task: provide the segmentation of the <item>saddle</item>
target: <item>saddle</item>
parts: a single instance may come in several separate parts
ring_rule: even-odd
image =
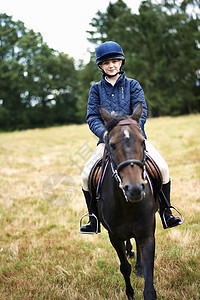
[[[152,184],[153,192],[155,200],[156,199],[162,187],[163,180],[162,175],[158,166],[151,156],[150,157],[147,151],[146,153],[146,157],[145,168],[146,166],[147,178],[149,175],[150,182],[151,180],[150,184]]]
[[[101,172],[105,171],[104,172],[104,175],[102,175],[102,181],[106,171],[108,162],[108,160],[106,157],[104,168],[104,170],[102,170],[102,164],[103,158],[99,158],[93,166],[90,172],[88,180],[88,184],[89,190],[92,196],[96,195],[96,192],[98,185],[100,189],[101,184],[100,180]]]
[[[158,166],[154,160],[146,153],[146,158],[145,167],[146,165],[147,178],[151,186],[154,197],[156,199],[159,192],[160,192],[162,185],[163,180],[162,179],[162,175]],[[105,159],[105,162],[103,168],[104,168],[102,171],[102,164],[103,158],[98,159],[91,169],[89,176],[88,181],[89,190],[92,196],[96,195],[97,187],[99,191],[100,190],[102,182],[106,172],[108,164],[109,164],[108,158]]]

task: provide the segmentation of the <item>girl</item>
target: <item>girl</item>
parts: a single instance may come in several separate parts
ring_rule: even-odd
[[[88,190],[88,177],[92,167],[97,160],[102,157],[104,152],[106,131],[97,105],[100,105],[107,109],[111,114],[122,112],[127,115],[131,115],[136,104],[142,101],[143,107],[143,114],[140,121],[140,126],[146,139],[146,135],[144,130],[144,126],[147,116],[147,107],[143,91],[140,85],[136,80],[127,78],[121,68],[125,61],[125,57],[122,48],[115,42],[110,41],[102,44],[97,48],[96,55],[96,63],[103,73],[101,82],[93,84],[90,90],[87,111],[87,115],[86,119],[90,129],[99,139],[97,147],[87,163],[82,173],[82,188],[88,209],[90,213],[97,214],[96,205],[92,203],[92,199]],[[163,178],[163,183],[162,190],[169,204],[170,202],[170,183],[168,166],[165,161],[155,148],[146,140],[146,150],[159,167]],[[178,225],[182,222],[179,217],[173,217],[171,210],[167,206],[165,201],[162,196],[160,206],[160,215],[164,228],[174,227]],[[80,233],[96,233],[96,229],[97,223],[95,218],[91,216],[88,223],[80,228]],[[165,212],[165,223],[163,220],[163,212]]]

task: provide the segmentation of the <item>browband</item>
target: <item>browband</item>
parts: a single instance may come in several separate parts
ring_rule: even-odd
[[[116,126],[132,125],[138,125],[138,122],[136,120],[130,119],[125,119],[127,120],[123,120],[119,121],[117,125]]]

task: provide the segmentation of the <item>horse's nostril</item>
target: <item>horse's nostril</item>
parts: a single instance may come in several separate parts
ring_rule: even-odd
[[[124,188],[127,193],[129,189],[129,185],[125,185]]]
[[[141,191],[144,190],[145,186],[143,183],[139,184],[140,183],[133,185],[125,185],[124,187],[125,191],[133,192],[137,191]]]
[[[145,187],[143,183],[139,183],[132,185],[128,185],[128,184],[124,186],[125,192],[130,201],[142,200],[143,198],[144,193],[144,189]]]

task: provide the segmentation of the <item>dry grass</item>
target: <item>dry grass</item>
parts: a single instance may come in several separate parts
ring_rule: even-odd
[[[90,236],[78,234],[80,217],[86,210],[81,193],[81,182],[80,177],[81,171],[88,157],[95,146],[96,140],[89,131],[87,125],[78,126],[74,125],[44,129],[39,129],[8,133],[0,133],[0,162],[1,166],[0,179],[0,299],[75,299],[79,300],[94,299],[126,299],[123,279],[120,273],[118,260],[114,250],[110,244],[107,233],[104,229],[100,235]],[[157,215],[155,276],[155,285],[159,299],[172,300],[195,300],[200,299],[200,252],[199,248],[200,238],[200,122],[200,115],[193,115],[175,118],[165,118],[151,119],[147,121],[146,130],[150,141],[156,146],[166,159],[169,164],[172,181],[172,202],[183,213],[185,220],[184,224],[176,228],[164,231]],[[143,279],[137,278],[132,274],[132,281],[135,291],[135,299],[142,299]]]

